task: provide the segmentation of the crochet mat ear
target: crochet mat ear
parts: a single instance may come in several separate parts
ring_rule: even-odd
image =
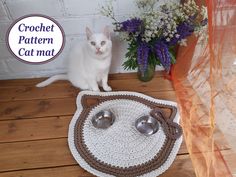
[[[176,156],[182,141],[182,132],[179,124],[179,116],[176,103],[168,101],[160,100],[138,93],[132,92],[121,92],[99,93],[87,91],[79,93],[77,100],[78,108],[70,124],[68,140],[69,140],[69,146],[73,156],[80,165],[89,172],[101,177],[108,176],[132,177],[139,176],[157,176],[167,170],[174,160]],[[158,132],[149,137],[147,137],[136,130],[133,123],[142,115],[146,115],[151,113],[158,120],[160,127]],[[93,126],[91,122],[92,117],[101,110],[111,110],[114,114],[116,119],[113,125],[107,129],[98,129]]]

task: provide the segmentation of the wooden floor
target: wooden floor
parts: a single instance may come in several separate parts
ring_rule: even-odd
[[[92,175],[81,168],[75,161],[70,153],[67,142],[68,125],[76,109],[75,100],[79,90],[71,86],[69,82],[61,81],[54,83],[44,88],[36,88],[35,85],[43,79],[29,79],[27,80],[20,80],[0,81],[0,177],[92,177]],[[156,73],[155,78],[151,81],[147,83],[143,83],[137,80],[135,74],[123,74],[111,75],[109,82],[114,91],[123,90],[141,92],[160,99],[175,100],[175,93],[170,81],[164,80],[161,73]],[[171,167],[160,177],[194,177],[195,175],[185,144],[183,143],[176,159]],[[226,148],[222,146],[221,148]]]

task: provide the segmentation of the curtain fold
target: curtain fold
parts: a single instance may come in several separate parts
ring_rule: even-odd
[[[171,73],[172,79],[180,109],[182,118],[182,126],[186,143],[195,171],[197,177],[230,177],[236,174],[236,84],[236,0],[206,0],[205,2],[201,0],[196,0],[197,4],[202,4],[207,6],[208,14],[208,28],[205,32],[209,35],[204,34],[198,38],[192,36],[188,38],[188,47],[179,47],[177,55],[177,62],[173,67]],[[203,40],[207,38],[209,40]]]

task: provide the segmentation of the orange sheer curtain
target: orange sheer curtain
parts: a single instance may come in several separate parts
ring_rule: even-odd
[[[195,171],[197,177],[228,177],[236,175],[236,86],[236,0],[206,0],[205,2],[201,0],[195,0],[199,4],[207,5],[208,15],[208,28],[206,32],[208,35],[208,40],[204,42],[200,41],[200,39],[193,36],[188,39],[188,46],[179,48],[177,56],[177,62],[172,69],[172,77],[181,113],[184,136],[190,156],[192,160]],[[202,39],[207,38],[206,34]]]

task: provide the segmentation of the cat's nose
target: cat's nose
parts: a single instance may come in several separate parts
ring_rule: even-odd
[[[100,48],[100,47],[96,47],[96,48],[99,52]]]

